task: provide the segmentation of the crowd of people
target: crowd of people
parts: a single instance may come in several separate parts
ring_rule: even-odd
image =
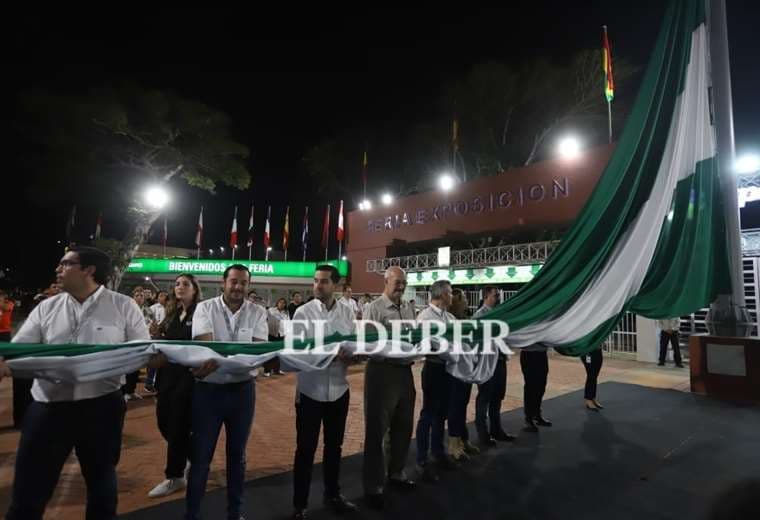
[[[313,338],[317,321],[324,323],[324,334],[352,334],[359,320],[371,320],[387,326],[399,319],[446,324],[469,317],[466,295],[443,279],[430,286],[430,303],[419,312],[403,297],[408,282],[402,268],[392,267],[385,272],[383,293],[374,299],[365,294],[358,303],[347,284],[340,288],[338,271],[330,265],[319,265],[314,273],[312,293],[305,301],[301,293],[293,293],[291,302],[279,297],[269,309],[251,286],[249,269],[239,263],[229,266],[222,277],[222,295],[203,300],[198,282],[192,274],[180,274],[168,292],[136,286],[130,297],[104,288],[111,261],[100,250],[73,246],[56,268],[58,293],[43,297],[11,340],[18,343],[105,344],[154,339],[238,342],[265,342],[284,338],[287,320],[293,320],[293,332]],[[324,501],[336,514],[357,511],[359,506],[342,496],[340,485],[341,452],[351,396],[346,375],[350,364],[364,363],[364,460],[362,474],[366,507],[382,511],[387,490],[414,491],[417,481],[437,482],[441,471],[456,471],[464,461],[501,442],[513,442],[517,437],[503,429],[500,412],[507,385],[508,354],[500,351],[492,378],[480,384],[475,401],[477,442],[471,442],[465,420],[473,385],[450,375],[438,355],[425,356],[421,377],[423,398],[416,429],[417,462],[411,469],[405,466],[413,434],[416,391],[412,370],[415,360],[389,357],[356,358],[343,349],[326,369],[297,373],[295,430],[297,435],[293,482],[293,519],[306,519],[314,456],[321,430],[324,438]],[[33,397],[25,406],[8,519],[41,519],[67,455],[75,448],[88,487],[87,518],[115,518],[117,495],[116,466],[119,460],[126,402],[137,398],[137,371],[126,375],[83,383],[37,379],[23,392]],[[255,372],[235,376],[218,370],[219,364],[211,358],[193,369],[172,363],[161,353],[148,362],[145,391],[156,394],[157,426],[166,442],[165,479],[147,492],[149,497],[162,497],[185,489],[187,519],[199,519],[210,466],[222,425],[226,430],[227,519],[242,519],[246,448],[254,417],[256,397]],[[541,408],[548,372],[547,350],[542,344],[522,349],[519,358],[524,379],[525,433],[552,426]],[[581,358],[588,373],[584,402],[590,411],[603,408],[596,398],[596,381],[602,364],[601,349]],[[484,316],[501,302],[497,287],[485,287],[482,304],[473,317]],[[285,374],[280,366],[264,365],[263,375]],[[0,308],[5,315],[13,310],[0,292]],[[0,360],[0,378],[12,375],[6,363]],[[0,331],[7,341],[11,332]]]

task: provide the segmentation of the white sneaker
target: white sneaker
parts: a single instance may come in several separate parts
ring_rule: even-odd
[[[125,402],[131,401],[134,400],[141,400],[142,398],[141,396],[135,393],[131,393],[133,394],[125,394],[124,397]]]
[[[173,478],[165,480],[152,489],[147,495],[151,498],[157,498],[167,496],[186,487],[187,483],[184,478]]]
[[[264,371],[263,374],[264,377],[270,377],[272,375],[271,371]]]

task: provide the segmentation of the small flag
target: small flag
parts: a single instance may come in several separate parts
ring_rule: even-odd
[[[75,225],[76,211],[76,204],[72,208],[69,218],[66,225],[66,238],[70,240],[72,236]]]
[[[97,218],[95,231],[94,235],[94,239],[98,241],[101,237],[102,221],[102,213],[99,213]]]
[[[458,152],[459,145],[458,140],[458,134],[459,124],[456,115],[453,120],[452,127],[452,145],[454,153]]]
[[[338,220],[338,224],[337,233],[336,237],[338,242],[342,242],[344,239],[344,230],[343,207],[343,200],[340,201],[340,206]]]
[[[230,238],[230,247],[234,248],[237,244],[238,233],[237,232],[237,206],[235,206]]]
[[[254,207],[252,204],[249,222],[248,234],[247,247],[251,248],[253,244],[254,228]]]
[[[363,192],[366,198],[367,181],[368,177],[368,156],[366,148],[363,155],[362,170]]]
[[[330,204],[326,208],[323,226],[322,241],[322,247],[327,248],[328,246],[329,236]]]
[[[309,208],[310,207],[306,206],[305,210],[303,226],[302,233],[302,244],[304,255],[305,259],[307,249],[308,235],[309,231],[308,222],[308,218]]]
[[[283,251],[287,252],[289,240],[289,206],[287,206],[286,209],[284,224],[283,229],[283,234],[282,241]]]
[[[271,210],[271,206],[268,206],[267,216],[265,224],[264,237],[264,246],[268,249],[270,245],[270,222]]]
[[[602,57],[602,65],[604,76],[604,91],[606,99],[608,103],[612,101],[614,97],[614,84],[612,63],[611,50],[607,34],[607,27],[604,26]]]
[[[203,207],[201,207],[196,233],[195,243],[198,248],[200,248],[202,243],[203,227]]]

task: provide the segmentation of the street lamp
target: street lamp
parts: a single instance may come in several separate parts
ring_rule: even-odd
[[[439,186],[441,190],[445,191],[449,191],[453,188],[456,183],[455,179],[452,175],[448,173],[443,173],[439,178]]]
[[[580,155],[581,148],[579,140],[573,136],[568,136],[561,138],[558,144],[558,152],[561,157],[567,159],[574,159]]]
[[[341,260],[345,261],[347,260],[347,256],[343,255],[341,258]]]
[[[382,195],[381,200],[382,204],[386,206],[388,206],[392,204],[393,200],[392,194],[386,193]]]
[[[367,199],[363,199],[359,204],[359,209],[363,211],[366,211],[371,209],[372,207],[371,202]]]
[[[151,209],[160,210],[169,202],[169,195],[166,190],[159,186],[152,186],[145,191],[144,196],[145,201]]]
[[[760,155],[754,154],[744,154],[737,159],[735,166],[736,173],[740,175],[748,175],[760,171]]]

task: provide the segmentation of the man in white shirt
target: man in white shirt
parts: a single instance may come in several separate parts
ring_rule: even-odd
[[[157,299],[157,303],[153,304],[150,309],[153,314],[156,324],[160,325],[166,317],[166,306],[168,297],[168,293],[162,290],[158,292]]]
[[[196,381],[193,392],[190,468],[186,496],[186,520],[199,520],[200,508],[205,492],[209,469],[222,424],[224,424],[226,436],[228,519],[240,520],[243,504],[243,490],[246,461],[246,446],[253,420],[255,403],[255,388],[253,376],[249,373],[242,376],[214,373],[219,365],[213,360],[208,360],[193,371]],[[249,343],[253,341],[266,341],[268,333],[266,309],[245,299],[250,279],[249,269],[242,265],[234,263],[224,271],[223,295],[198,303],[193,317],[192,332],[194,340]]]
[[[343,288],[343,294],[339,301],[342,304],[347,306],[353,313],[355,318],[357,319],[361,317],[360,313],[360,309],[357,301],[353,299],[352,294],[352,290],[351,285],[345,284]]]
[[[117,491],[116,467],[120,454],[123,423],[126,409],[120,390],[125,377],[117,376],[86,383],[71,383],[62,381],[35,379],[32,390],[33,402],[26,413],[15,464],[14,484],[10,507],[6,518],[13,520],[41,520],[47,503],[53,493],[64,463],[74,448],[87,486],[86,519],[116,519]],[[110,257],[98,249],[86,247],[71,247],[61,260],[56,270],[57,280],[61,285],[63,292],[42,302],[34,309],[13,339],[15,343],[73,344],[116,344],[134,340],[149,340],[150,336],[142,314],[133,299],[102,287],[111,271]],[[0,360],[0,377],[11,375],[7,365]]]
[[[152,332],[156,330],[159,325],[163,322],[166,316],[166,306],[168,297],[168,293],[166,291],[160,290],[157,295],[157,301],[155,304],[151,305],[149,309],[153,317],[152,321],[149,325],[149,330]],[[146,392],[151,393],[156,393],[155,383],[157,370],[154,368],[148,368],[144,387]]]
[[[340,494],[339,477],[342,446],[349,407],[350,394],[346,374],[348,357],[343,352],[324,370],[299,373],[296,397],[296,414],[297,444],[294,467],[294,520],[303,520],[306,516],[313,463],[322,423],[324,423],[324,450],[323,467],[325,504],[338,514],[354,512],[358,510],[356,505],[348,501]],[[331,265],[319,265],[315,271],[313,285],[314,299],[296,309],[293,320],[307,320],[307,324],[294,322],[293,332],[298,338],[302,332],[306,338],[313,338],[315,334],[315,321],[323,320],[325,337],[335,333],[346,335],[355,333],[354,313],[346,306],[338,304],[334,296],[334,290],[340,278],[338,270]]]
[[[664,366],[669,342],[672,345],[675,365],[680,368],[683,368],[682,360],[680,350],[679,337],[680,317],[675,317],[667,319],[657,320],[658,327],[660,328],[660,339],[659,366]]]
[[[279,341],[284,335],[284,323],[290,320],[290,316],[287,310],[287,300],[284,298],[279,298],[276,302],[275,306],[268,309],[268,313],[269,341]],[[284,375],[284,372],[281,370],[279,358],[275,358],[263,365],[263,375],[269,378],[274,370],[277,375]]]
[[[427,356],[422,372],[423,403],[418,422],[416,434],[417,446],[417,464],[420,475],[429,482],[437,482],[439,477],[427,458],[430,451],[434,463],[444,470],[451,470],[457,468],[447,456],[444,446],[445,421],[448,413],[451,384],[450,376],[446,370],[446,364],[437,354]],[[451,303],[452,287],[448,280],[438,280],[431,287],[431,303],[417,317],[418,322],[430,321],[439,323],[444,328],[456,318],[447,310]],[[452,438],[451,445],[458,450],[461,439]]]

